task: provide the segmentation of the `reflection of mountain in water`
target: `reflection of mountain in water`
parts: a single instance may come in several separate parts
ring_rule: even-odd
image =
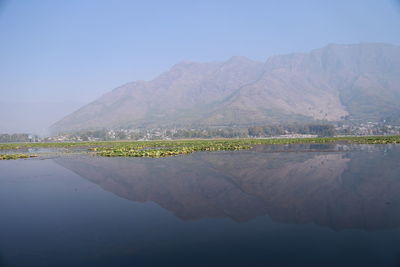
[[[279,152],[284,146],[278,147],[258,147],[252,151],[229,152],[197,153],[187,156],[158,159],[134,158],[100,158],[96,157],[58,158],[56,162],[83,177],[99,185],[104,189],[124,198],[135,201],[153,201],[185,220],[197,219],[207,217],[229,217],[238,221],[246,221],[258,216],[267,214],[277,221],[289,223],[315,223],[337,229],[352,228],[371,229],[392,228],[400,225],[400,167],[398,163],[400,156],[400,146],[362,146],[355,150],[344,152],[337,146],[322,147],[331,152],[303,152],[314,148],[295,147],[299,152]]]

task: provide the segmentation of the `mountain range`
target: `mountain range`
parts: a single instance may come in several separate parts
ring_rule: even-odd
[[[182,62],[175,65],[168,71],[149,81],[135,81],[116,88],[50,126],[53,132],[66,132],[110,128],[134,128],[214,126],[240,126],[302,122],[355,120],[356,121],[380,121],[386,119],[396,119],[400,117],[400,46],[378,43],[362,43],[346,45],[331,44],[307,53],[296,53],[269,57],[264,63],[236,56],[224,62]]]

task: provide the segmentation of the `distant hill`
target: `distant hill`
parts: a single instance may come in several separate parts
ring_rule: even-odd
[[[54,132],[62,132],[103,128],[157,127],[245,125],[284,123],[321,120],[328,121],[337,121],[345,119],[376,121],[386,119],[397,119],[400,115],[400,46],[377,43],[363,43],[348,45],[331,44],[307,53],[298,53],[271,57],[265,63],[254,61],[244,57],[234,57],[224,62],[199,63],[195,62],[181,62],[151,81],[138,81],[126,84],[113,90],[91,103],[84,106],[51,126]]]

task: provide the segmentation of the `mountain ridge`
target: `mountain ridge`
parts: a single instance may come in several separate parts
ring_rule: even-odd
[[[301,121],[339,121],[344,119],[363,120],[381,120],[387,117],[397,117],[400,113],[400,46],[378,43],[361,43],[348,45],[332,44],[313,50],[308,53],[295,53],[269,57],[264,63],[241,56],[234,56],[223,62],[201,62],[183,61],[176,64],[168,71],[161,74],[151,81],[138,81],[127,83],[114,89],[57,122],[51,128],[53,132],[62,132],[106,128],[169,127],[186,126],[210,126],[272,124]]]

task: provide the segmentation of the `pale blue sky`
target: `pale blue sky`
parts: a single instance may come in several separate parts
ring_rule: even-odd
[[[153,78],[181,60],[204,61],[225,60],[234,55],[240,55],[263,61],[270,55],[306,51],[333,43],[384,42],[400,45],[400,13],[399,0],[340,0],[290,1],[214,0],[193,1],[75,0],[0,0],[0,76],[1,103],[26,102],[54,102],[73,101],[83,103],[91,101],[115,87],[130,81]]]

